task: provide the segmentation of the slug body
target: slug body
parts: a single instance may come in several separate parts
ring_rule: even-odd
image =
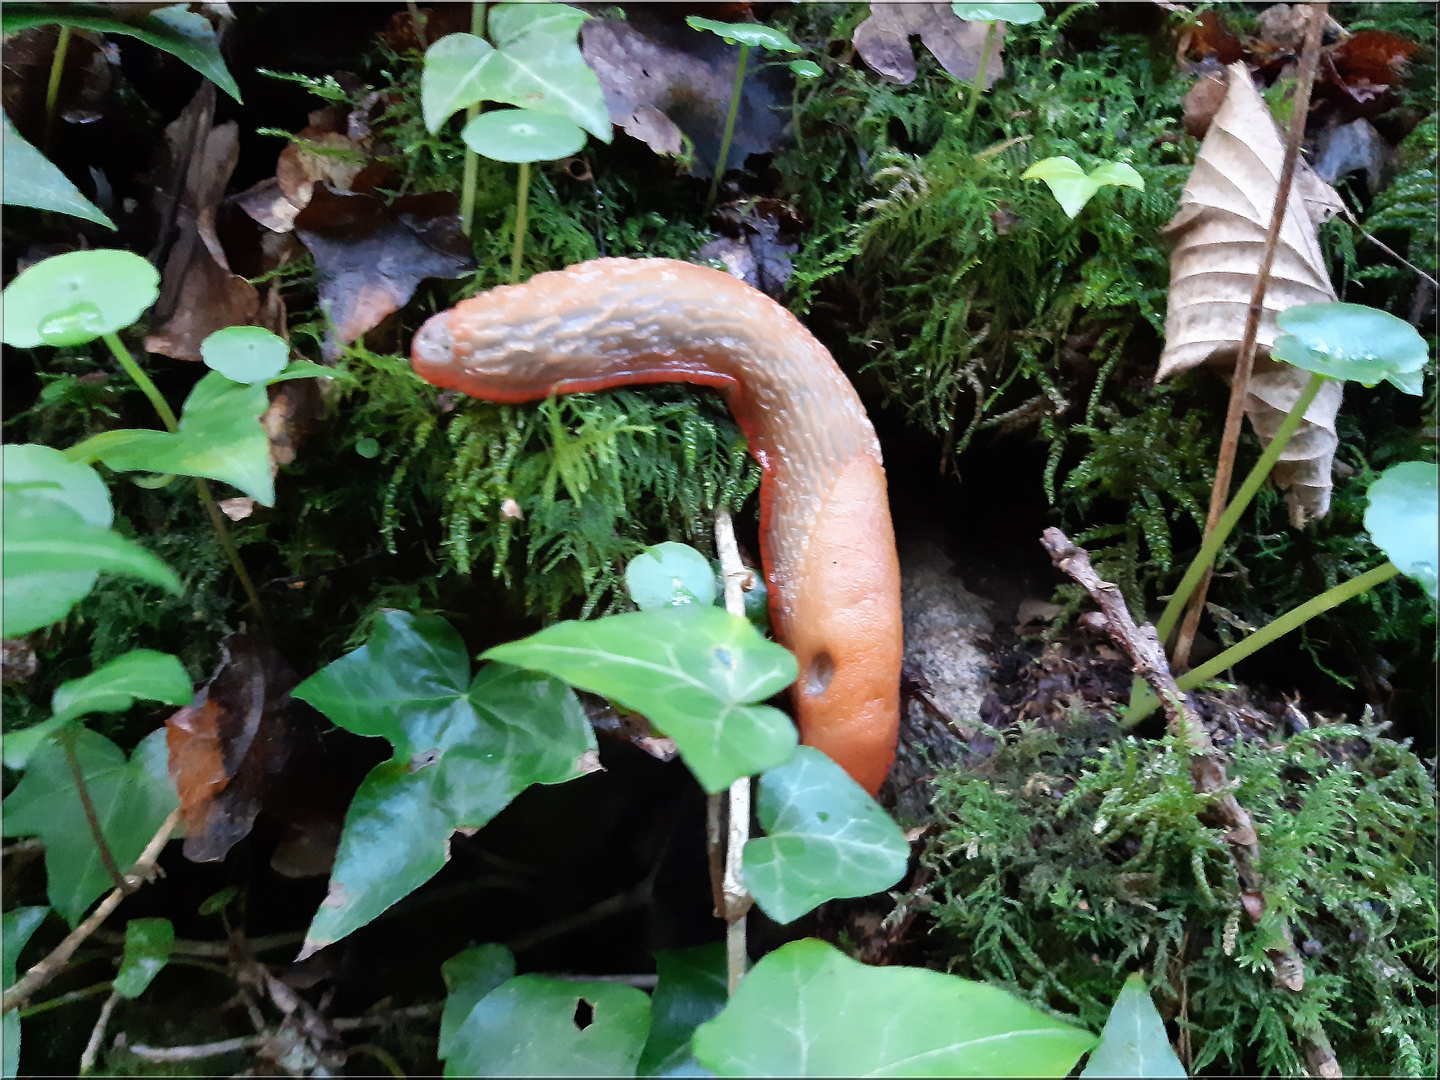
[[[800,676],[792,690],[802,741],[825,752],[873,795],[889,771],[897,739],[902,645],[899,573],[879,444],[857,394],[826,350],[793,315],[768,297],[725,273],[683,262],[657,259],[598,259],[476,296],[428,320],[413,339],[412,366],[426,381],[486,400],[514,403],[638,383],[685,382],[720,388],[762,468],[760,542],[775,632],[797,658]]]

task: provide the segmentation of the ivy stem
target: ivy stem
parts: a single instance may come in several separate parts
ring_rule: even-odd
[[[527,225],[528,191],[530,184],[530,164],[522,161],[519,165],[517,184],[517,193],[515,231],[512,252],[512,263],[509,284],[518,284],[520,280],[522,259]]]
[[[224,516],[217,503],[205,478],[196,476],[195,480],[200,499],[231,565],[246,594],[249,605],[262,624],[267,620],[263,605],[226,525]],[[116,333],[110,332],[103,335],[103,339],[119,363],[150,401],[168,431],[173,434],[178,433],[179,425],[174,413],[151,379],[140,367]]]
[[[50,154],[54,122],[58,99],[71,33],[70,27],[62,25],[53,54],[46,93],[45,116],[45,125],[42,142],[43,150],[48,159]]]
[[[960,125],[961,133],[968,133],[970,125],[977,108],[979,99],[984,89],[986,71],[997,33],[998,22],[991,21],[987,25],[987,31],[983,45],[979,68],[972,83],[968,103]]]
[[[1210,533],[1206,534],[1200,548],[1156,623],[1156,634],[1162,646],[1172,632],[1192,593],[1201,579],[1212,567],[1221,547],[1277,462],[1327,377],[1314,373],[1237,492],[1234,498],[1221,515]],[[1132,686],[1131,700],[1122,726],[1130,728],[1153,709],[1153,701],[1142,681],[1137,678]]]
[[[712,181],[706,200],[706,210],[709,211],[714,205],[727,162],[742,93],[750,46],[741,44],[728,112]]]
[[[125,889],[125,882],[111,850],[102,832],[97,813],[74,746],[73,731],[69,724],[63,724],[56,734],[66,756],[92,837],[98,849],[101,860],[116,889]]]
[[[479,155],[467,146],[464,159],[461,200],[461,226],[463,234],[468,237],[472,234],[478,171]],[[486,20],[486,2],[476,2],[472,4],[471,23],[471,33],[477,37],[484,37]],[[466,108],[466,124],[480,114],[480,102]]]

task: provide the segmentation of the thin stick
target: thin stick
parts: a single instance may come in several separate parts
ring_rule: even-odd
[[[1320,44],[1328,4],[1311,4],[1294,105],[1277,192],[1260,265],[1233,374],[1225,424],[1210,501],[1205,532],[1207,537],[1215,528],[1228,501],[1233,470],[1266,292],[1299,156],[1317,67]],[[1185,616],[1171,664],[1177,669],[1187,665],[1213,570],[1206,568]]]
[[[467,237],[471,235],[474,215],[479,155],[467,146],[465,153],[462,180],[461,207],[461,226],[463,234]],[[483,38],[485,33],[486,13],[486,2],[472,2],[471,32],[474,36]],[[480,102],[466,108],[466,123],[474,119],[480,114]]]
[[[52,60],[47,87],[45,106],[45,125],[42,142],[42,150],[46,156],[50,155],[55,114],[71,33],[70,27],[62,25],[60,29]]]
[[[530,184],[530,163],[522,162],[519,166],[517,186],[516,220],[512,251],[512,263],[509,284],[518,284],[520,280],[521,268],[527,225],[528,191]]]
[[[93,1071],[111,1015],[120,998],[120,994],[113,991],[102,1006],[101,1011],[92,1031],[79,1063],[79,1074],[84,1077]]]
[[[102,832],[96,811],[74,746],[73,731],[69,724],[63,724],[56,734],[66,756],[92,837],[98,849],[102,863],[112,879],[113,886],[118,889],[124,888],[124,881],[109,845]]]
[[[230,564],[247,596],[248,604],[262,624],[266,622],[266,614],[258,594],[225,523],[225,519],[205,478],[196,476],[195,479],[199,496]],[[117,360],[149,400],[169,432],[174,435],[179,429],[178,421],[168,403],[153,382],[134,359],[117,334],[110,332],[102,337]]]
[[[744,886],[742,862],[743,849],[749,837],[751,805],[751,778],[743,777],[732,784],[729,790],[729,814],[722,889],[724,902],[723,913],[727,923],[727,979],[729,994],[734,993],[745,973],[748,959],[746,943],[746,915],[753,901]],[[744,617],[743,583],[748,573],[741,561],[730,514],[723,508],[717,511],[715,529],[717,551],[721,565],[726,610],[733,616]]]
[[[706,200],[706,210],[713,208],[726,165],[739,107],[750,46],[741,44],[728,113],[712,181]]]
[[[0,1002],[0,1014],[25,1005],[30,997],[63,969],[79,946],[100,926],[126,896],[138,889],[148,878],[179,820],[180,812],[177,807],[168,817],[143,851],[125,879],[123,887],[113,890],[89,917],[73,931],[47,956],[29,969],[21,979],[5,991]]]
[[[1398,262],[1415,273],[1433,287],[1440,288],[1440,282],[1430,275],[1404,258],[1365,229],[1351,211],[1349,207],[1344,206],[1343,213],[1348,222],[1364,237]]]

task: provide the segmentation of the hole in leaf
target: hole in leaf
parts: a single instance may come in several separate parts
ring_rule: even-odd
[[[574,1013],[573,1021],[577,1029],[582,1031],[588,1028],[594,1021],[594,1005],[583,997],[578,999]]]
[[[728,649],[722,648],[717,648],[714,653],[721,664],[727,668],[733,668],[734,662],[732,655]]]
[[[815,656],[810,665],[806,679],[805,692],[811,696],[822,696],[828,688],[834,673],[834,661],[828,653],[822,651]]]

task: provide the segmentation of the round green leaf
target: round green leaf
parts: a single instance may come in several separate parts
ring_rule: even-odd
[[[997,3],[966,3],[956,2],[951,5],[954,12],[959,18],[969,21],[993,22],[1000,21],[1018,25],[1034,22],[1044,17],[1044,11],[1040,4],[1031,2]]]
[[[147,260],[129,252],[110,249],[75,251],[43,260],[17,276],[4,291],[4,342],[17,348],[79,345],[133,324],[158,298],[159,273]]]
[[[1187,1073],[1170,1045],[1163,1021],[1152,1001],[1142,975],[1134,973],[1129,976],[1106,1021],[1099,1044],[1092,1053],[1081,1075],[1081,1080],[1109,1077],[1164,1078],[1185,1078]]]
[[[167,963],[174,949],[175,935],[173,924],[166,918],[131,919],[127,925],[122,963],[113,984],[114,991],[123,998],[132,999],[139,997]]]
[[[687,16],[686,23],[694,29],[718,34],[728,43],[792,53],[803,51],[793,42],[783,33],[773,28],[755,23],[733,23],[721,22],[696,16]]]
[[[1428,347],[1412,325],[1388,313],[1364,305],[1336,302],[1293,306],[1277,314],[1276,322],[1283,333],[1270,349],[1273,357],[1304,369],[1337,379],[1355,381],[1369,388],[1386,379],[1406,393],[1420,394],[1421,380],[1413,376],[1422,371],[1429,358]]]
[[[380,443],[372,437],[362,437],[355,442],[354,449],[359,456],[366,459],[374,459],[380,454]]]
[[[626,584],[632,599],[642,611],[696,603],[709,606],[715,602],[717,593],[715,577],[708,560],[691,546],[675,542],[665,542],[649,548],[630,561],[625,572]]]
[[[445,1067],[445,1076],[633,1076],[650,1027],[650,998],[641,990],[616,983],[563,981],[533,974],[514,977],[480,999],[455,1035]]]
[[[817,78],[823,74],[822,67],[810,60],[797,60],[789,62],[788,67],[798,77],[805,79]]]
[[[996,987],[929,970],[903,967],[867,967],[815,938],[788,943],[763,958],[745,978],[721,1015],[697,1028],[691,1041],[696,1061],[721,1076],[829,1076],[1064,1077],[1097,1038],[1089,1032],[1056,1019]]]
[[[525,163],[559,159],[575,154],[584,146],[587,133],[567,118],[527,109],[507,109],[483,113],[467,123],[461,136],[470,149],[493,160],[515,163]]]
[[[72,508],[86,523],[108,529],[113,520],[113,510],[107,488],[97,472],[90,466],[71,461],[64,453],[51,447],[37,444],[8,444],[3,447],[4,487],[15,490],[24,489],[35,495],[55,501]]]
[[[789,923],[830,899],[869,895],[898,883],[908,866],[909,846],[898,826],[867,793],[822,751],[801,745],[791,761],[760,776],[757,815],[766,835],[746,841],[743,851],[744,881],[765,913],[780,924]]]
[[[203,916],[215,915],[225,910],[239,895],[239,887],[231,885],[224,888],[211,895],[198,906],[197,913]]]
[[[237,383],[248,384],[266,383],[284,371],[288,360],[289,348],[285,341],[270,331],[258,326],[231,326],[212,333],[201,343],[201,355],[207,366]]]
[[[1437,596],[1437,569],[1440,565],[1440,542],[1437,538],[1437,523],[1440,519],[1440,499],[1436,496],[1440,483],[1440,469],[1433,463],[1410,461],[1391,466],[1370,486],[1364,523],[1372,539],[1398,568],[1421,584],[1434,600]]]

